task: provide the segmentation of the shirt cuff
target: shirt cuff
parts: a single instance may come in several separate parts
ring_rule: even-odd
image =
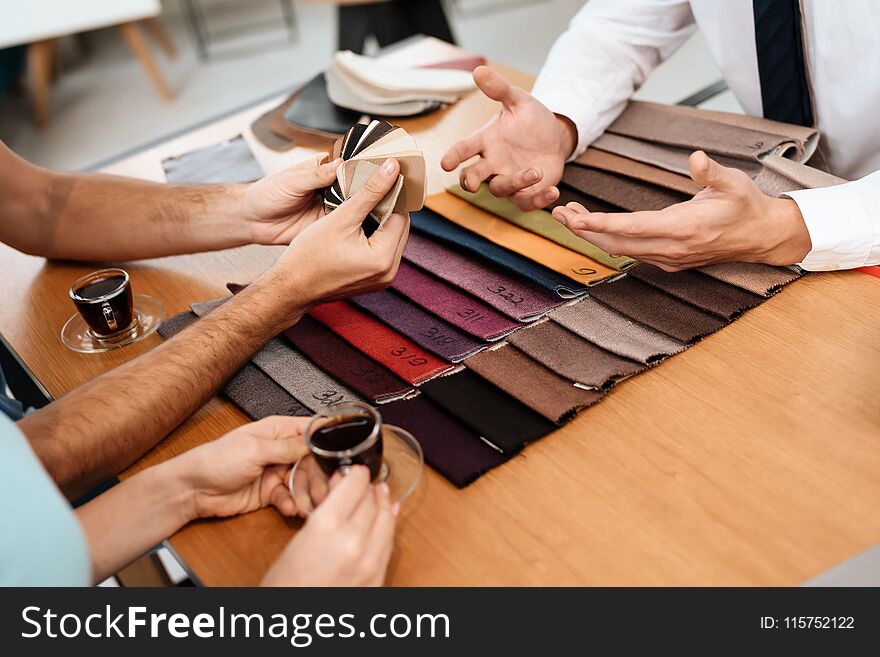
[[[599,135],[595,128],[600,121],[597,112],[592,109],[592,103],[588,103],[581,99],[576,98],[570,93],[555,91],[540,84],[540,79],[532,93],[535,98],[555,114],[561,115],[571,120],[577,128],[577,143],[574,150],[569,156],[566,162],[572,161],[581,155],[587,148]]]
[[[865,200],[856,183],[846,183],[830,187],[794,191],[783,194],[796,202],[806,225],[812,244],[812,249],[799,265],[807,270],[824,271],[854,268],[864,266],[870,258],[875,239],[875,229]]]

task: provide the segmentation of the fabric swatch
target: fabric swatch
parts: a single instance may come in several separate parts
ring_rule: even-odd
[[[549,206],[549,210],[559,206],[564,206],[572,202],[576,202],[582,205],[590,212],[615,213],[625,212],[624,209],[601,200],[565,185],[561,183],[558,187],[560,194],[556,201]]]
[[[768,297],[777,292],[785,285],[799,278],[801,274],[794,269],[763,264],[747,263],[721,263],[698,268],[701,272],[716,279],[752,292],[761,296]]]
[[[416,384],[422,382],[451,369],[451,365],[429,353],[404,336],[345,301],[336,301],[312,307],[309,314],[360,351],[383,365],[409,383]]]
[[[475,431],[487,441],[508,455],[516,454],[527,443],[539,438],[555,429],[554,424],[485,380],[470,370],[464,369],[462,371],[436,378],[424,384],[420,390],[435,403]]]
[[[678,174],[634,160],[593,148],[589,148],[569,166],[583,166],[621,175],[690,196],[697,194],[702,188],[689,177]]]
[[[413,434],[421,445],[426,462],[457,487],[463,488],[491,469],[507,461],[510,457],[488,444],[471,429],[433,403],[423,394],[412,399],[393,402],[382,406],[381,411],[383,422],[403,428]]]
[[[847,181],[820,170],[777,155],[770,155],[762,160],[762,169],[754,179],[761,191],[772,196],[778,196],[787,192],[803,189],[811,189],[838,185]]]
[[[564,171],[562,179],[563,184],[589,194],[606,202],[623,208],[629,211],[659,210],[680,202],[690,200],[690,196],[608,172],[569,164]]]
[[[647,364],[652,364],[666,357],[680,352],[687,348],[686,344],[639,323],[596,301],[589,296],[577,302],[554,310],[549,315],[552,320],[588,341],[610,352],[632,360]]]
[[[265,173],[253,154],[243,136],[239,135],[233,139],[214,145],[198,149],[182,155],[165,159],[163,163],[167,181],[173,184],[231,184],[253,182],[263,177]]]
[[[486,347],[488,343],[479,340],[426,311],[408,299],[388,290],[376,292],[351,298],[352,303],[372,314],[425,349],[450,362],[458,362]]]
[[[603,392],[588,390],[574,386],[571,382],[559,376],[515,347],[504,345],[499,348],[482,352],[467,360],[466,367],[514,397],[527,406],[553,422],[560,423],[566,420],[580,409],[590,406],[602,398]]]
[[[731,320],[746,310],[756,306],[764,300],[761,296],[717,280],[693,270],[687,270],[674,273],[669,273],[651,265],[641,264],[629,271],[629,275],[668,294],[726,319]]]
[[[488,213],[449,193],[441,193],[429,197],[426,201],[426,206],[462,227],[484,237],[499,246],[508,249],[544,266],[582,285],[591,285],[618,275],[618,270],[606,266],[590,258]]]
[[[630,318],[682,342],[690,343],[723,327],[727,322],[722,319],[694,307],[642,282],[628,276],[612,284],[598,287],[590,295],[595,299]]]
[[[598,247],[580,238],[563,225],[554,219],[550,213],[544,210],[535,210],[528,212],[521,211],[508,199],[495,197],[489,190],[489,186],[484,182],[476,193],[466,191],[458,185],[447,188],[449,192],[475,206],[524,229],[548,239],[558,244],[588,257],[608,267],[620,271],[634,264],[634,260],[628,257],[610,255]],[[665,175],[674,175],[664,171]]]
[[[482,341],[493,341],[499,339],[520,327],[519,323],[507,317],[475,297],[403,261],[399,267],[396,279],[392,284],[392,289],[434,314]]]
[[[309,315],[304,315],[298,323],[284,332],[283,336],[291,345],[324,371],[364,397],[380,404],[414,394],[414,388],[392,372],[367,356],[336,335]]]
[[[299,416],[310,416],[312,411],[288,393],[268,376],[253,365],[249,363],[231,378],[220,391],[224,395],[253,420],[259,420],[274,415]],[[158,331],[163,338],[168,339],[199,319],[192,311],[180,313],[165,321]]]
[[[570,380],[586,387],[598,389],[610,387],[617,380],[639,372],[647,368],[644,363],[636,362],[606,351],[585,340],[552,321],[546,321],[510,336],[509,342],[526,354],[554,372]]]

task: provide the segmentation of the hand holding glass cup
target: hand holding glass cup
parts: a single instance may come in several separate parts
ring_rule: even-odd
[[[288,483],[291,495],[301,511],[307,513],[320,504],[327,495],[330,478],[338,472],[343,477],[356,465],[365,465],[369,470],[373,484],[387,482],[392,502],[401,502],[415,490],[421,476],[423,461],[421,448],[413,436],[401,428],[384,424],[378,411],[369,405],[358,402],[340,402],[326,407],[314,416],[305,431],[305,441],[310,453],[295,464],[290,473]]]

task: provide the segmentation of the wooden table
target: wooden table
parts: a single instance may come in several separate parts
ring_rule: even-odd
[[[604,401],[462,491],[428,469],[418,494],[406,505],[388,578],[393,585],[685,585],[794,585],[880,540],[880,281],[859,272],[809,275],[720,332],[653,369],[619,385]],[[72,310],[65,292],[72,280],[93,267],[49,262],[0,247],[0,270],[3,274],[1,333],[54,397],[159,344],[159,338],[106,355],[78,355],[63,348],[57,334]],[[170,544],[201,582],[208,585],[254,585],[297,528],[270,509],[242,517],[191,524],[170,539]],[[280,253],[277,248],[247,247],[223,252],[152,260],[129,265],[135,291],[160,296],[174,314],[195,301],[220,296],[227,280],[245,281],[261,272]],[[278,101],[273,99],[109,166],[111,172],[162,181],[161,159],[244,133],[266,171],[275,171],[310,154],[302,149],[277,154],[256,143],[248,129],[251,121]],[[482,124],[497,108],[475,94],[443,112],[404,123],[427,153],[432,193],[454,178],[439,171],[439,156],[454,140]],[[122,476],[164,460],[242,424],[247,419],[229,403],[215,398]],[[498,65],[499,72],[524,87],[531,78]]]

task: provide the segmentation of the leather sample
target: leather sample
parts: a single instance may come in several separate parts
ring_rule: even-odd
[[[557,294],[535,284],[510,275],[503,270],[491,268],[477,261],[414,232],[410,236],[404,254],[406,260],[478,298],[507,316],[520,322],[531,321],[563,303]]]
[[[618,271],[581,254],[575,252],[547,239],[518,227],[476,207],[467,202],[448,193],[442,193],[430,196],[426,202],[426,206],[458,225],[487,239],[499,246],[508,249],[544,266],[582,285],[591,285],[618,275]]]
[[[377,403],[383,403],[408,396],[415,392],[414,388],[388,369],[368,357],[337,336],[309,315],[304,315],[298,323],[284,332],[283,336],[291,345],[328,374],[348,386],[357,393]]]
[[[468,356],[486,347],[487,343],[479,340],[426,311],[408,299],[387,290],[376,292],[351,298],[352,303],[372,314],[425,349],[450,362],[459,362]]]
[[[682,342],[690,343],[723,327],[726,321],[679,300],[633,278],[626,277],[611,284],[598,287],[591,293],[592,297],[628,317]]]
[[[574,165],[567,165],[563,174],[562,183],[577,190],[582,191],[613,205],[618,206],[630,211],[659,210],[680,202],[690,200],[690,196],[677,192],[634,180],[620,175]]]
[[[632,360],[648,364],[654,363],[666,357],[683,351],[687,345],[653,329],[638,323],[589,297],[585,297],[577,302],[554,310],[549,315],[552,320],[590,342],[610,352]]]
[[[168,182],[174,184],[232,184],[252,182],[262,178],[265,174],[261,166],[254,156],[243,136],[239,136],[221,143],[191,151],[176,157],[167,158],[162,162]]]
[[[391,287],[397,292],[408,298],[418,305],[482,341],[493,341],[499,339],[519,327],[519,323],[507,317],[478,299],[402,260],[399,266],[397,276]]]
[[[351,126],[359,121],[362,113],[348,110],[333,105],[327,95],[324,73],[319,73],[295,93],[281,115],[283,121],[289,130],[282,130],[281,137],[291,133],[289,129],[293,128],[295,137],[297,131],[307,131],[317,136],[335,138],[344,134]]]
[[[424,394],[412,399],[393,402],[382,406],[381,411],[383,422],[401,427],[414,435],[421,445],[427,463],[459,488],[465,487],[487,471],[507,461],[510,458],[482,440],[478,434],[429,400]]]
[[[765,299],[761,296],[717,280],[693,270],[670,273],[648,264],[641,264],[629,271],[629,275],[673,296],[726,319],[731,320],[747,309],[757,306]]]
[[[535,210],[528,212],[520,211],[509,199],[495,197],[489,190],[488,184],[483,183],[476,193],[466,191],[458,185],[450,186],[447,191],[481,209],[524,229],[546,238],[558,244],[588,257],[619,272],[636,263],[630,257],[610,255],[598,247],[580,238],[552,217],[550,213],[544,210]]]
[[[785,285],[802,276],[799,272],[787,267],[778,267],[764,264],[746,263],[721,263],[698,268],[701,272],[716,279],[736,286],[762,296],[768,297],[777,292]]]
[[[572,381],[590,388],[599,389],[610,387],[617,380],[631,375],[646,369],[646,364],[633,361],[604,350],[578,336],[552,321],[547,321],[511,335],[508,341],[526,354],[552,371]]]
[[[413,230],[429,236],[434,240],[450,246],[454,249],[480,259],[506,272],[526,279],[556,294],[562,298],[573,298],[586,292],[588,287],[579,283],[512,251],[497,245],[485,238],[461,227],[430,210],[425,210],[411,214],[411,226]]]
[[[257,420],[274,415],[305,416],[311,415],[311,410],[289,394],[269,377],[251,364],[247,364],[230,379],[221,390],[224,395],[253,420]],[[199,319],[194,312],[185,311],[165,320],[157,331],[164,339],[169,339]]]
[[[555,429],[554,424],[468,369],[436,378],[424,384],[420,389],[432,401],[475,431],[487,441],[508,455],[516,454],[525,444],[541,437]]]
[[[312,307],[309,314],[366,355],[380,363],[409,383],[416,384],[422,382],[450,369],[450,365],[420,347],[404,336],[345,301],[335,301]]]
[[[482,352],[468,359],[465,366],[553,422],[562,423],[580,409],[590,406],[602,398],[603,392],[582,389],[567,381],[514,347],[505,344],[499,348]]]
[[[691,178],[634,160],[593,148],[589,148],[569,166],[578,165],[621,175],[690,196],[697,194],[702,189]]]

